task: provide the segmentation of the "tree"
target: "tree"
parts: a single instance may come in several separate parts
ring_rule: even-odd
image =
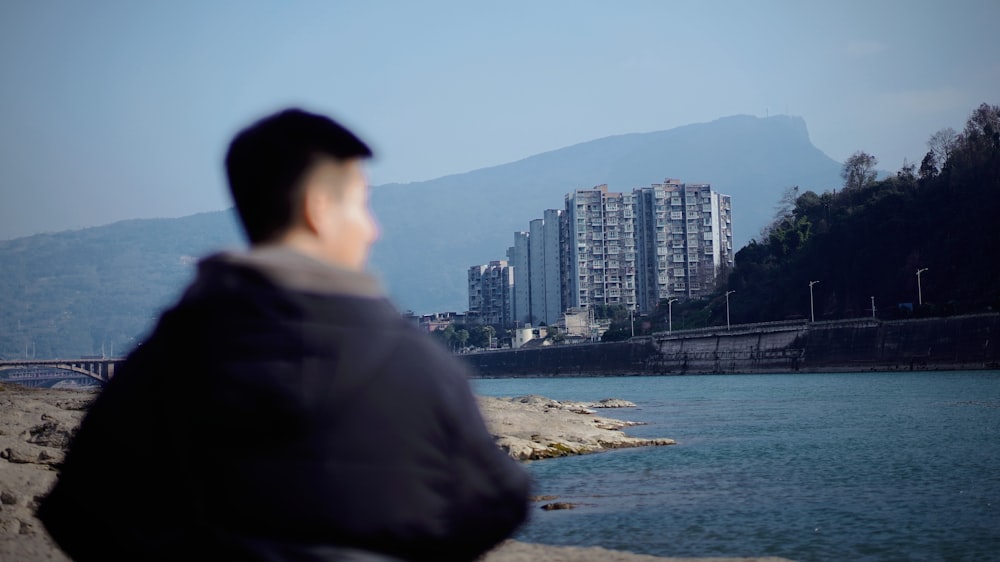
[[[845,190],[857,190],[865,187],[874,182],[877,176],[875,168],[878,162],[877,158],[863,151],[858,151],[851,155],[844,164],[841,175],[845,182]]]
[[[922,161],[919,170],[919,177],[924,180],[927,180],[936,176],[939,172],[935,156],[933,151],[928,151]]]
[[[913,184],[916,178],[915,171],[915,165],[908,162],[908,160],[904,158],[903,165],[897,173],[897,180],[906,184]]]
[[[463,349],[465,347],[470,335],[469,331],[464,329],[460,329],[455,332],[455,341],[459,349]]]
[[[548,332],[546,338],[547,339],[554,343],[561,343],[565,341],[565,335],[558,328],[558,327],[553,325],[548,328]]]
[[[966,189],[969,184],[977,184],[983,181],[995,182],[1000,173],[1000,111],[1000,107],[983,103],[973,112],[968,120],[962,133],[955,142],[950,153],[950,159],[946,167],[942,167],[941,173],[949,172],[948,177],[952,188]]]
[[[967,143],[974,143],[981,142],[985,148],[996,150],[1000,144],[1000,106],[992,106],[983,102],[972,114],[966,124],[961,140]],[[954,148],[954,142],[951,147]]]
[[[938,168],[943,167],[947,161],[958,139],[956,131],[950,127],[946,127],[936,132],[928,139],[927,144],[929,149],[929,153],[932,157],[932,163]]]

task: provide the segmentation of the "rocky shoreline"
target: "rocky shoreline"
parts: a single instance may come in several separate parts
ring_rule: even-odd
[[[0,559],[30,562],[53,561],[63,562],[69,560],[53,543],[33,513],[38,501],[53,484],[70,438],[95,394],[91,391],[28,388],[12,385],[0,385]],[[626,436],[621,430],[638,424],[596,415],[596,409],[636,406],[624,401],[608,400],[595,403],[561,402],[536,395],[514,398],[480,398],[480,406],[491,432],[497,437],[498,445],[516,460],[534,460],[570,455],[591,453],[615,448],[669,445],[675,443],[669,439],[644,439]],[[588,562],[592,561],[645,562],[682,559],[646,556],[594,547],[562,547],[507,541],[483,557],[482,562]],[[543,502],[559,498],[536,498],[542,509],[562,509],[572,505]],[[776,562],[778,558],[743,558],[738,560]],[[738,559],[700,558],[702,562]]]
[[[633,403],[616,399],[608,399],[593,403],[562,402],[535,395],[508,398],[479,397],[479,404],[490,430],[495,437],[499,446],[516,460],[533,460],[591,453],[617,448],[673,445],[674,441],[666,438],[646,439],[626,436],[621,430],[639,423],[597,416],[595,409],[636,407]]]

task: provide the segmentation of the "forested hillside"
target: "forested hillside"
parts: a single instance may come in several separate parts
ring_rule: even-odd
[[[844,188],[823,193],[790,189],[779,203],[774,223],[735,255],[735,268],[710,304],[711,324],[725,324],[725,291],[736,291],[729,295],[731,321],[740,323],[810,317],[809,284],[812,280],[816,320],[871,315],[873,297],[878,318],[956,314],[1000,309],[1000,107],[984,104],[975,110],[960,134],[948,129],[935,133],[928,143],[930,149],[919,166],[905,166],[892,176],[876,182],[874,172],[877,159],[859,151],[844,164]],[[918,295],[918,270],[922,270]]]
[[[147,219],[124,221],[101,227],[39,235],[0,242],[0,347],[0,359],[75,357],[87,355],[121,355],[136,345],[143,333],[149,329],[162,308],[170,304],[194,274],[196,259],[209,251],[241,245],[238,227],[232,213],[216,212],[175,219]]]

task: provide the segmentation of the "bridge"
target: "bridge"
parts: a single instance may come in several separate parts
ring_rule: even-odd
[[[20,360],[0,361],[0,371],[14,369],[37,368],[45,368],[62,370],[92,378],[102,383],[108,382],[114,375],[116,368],[124,362],[124,358],[81,358],[79,359]],[[13,374],[6,379],[12,382],[40,378],[37,373],[23,372]]]

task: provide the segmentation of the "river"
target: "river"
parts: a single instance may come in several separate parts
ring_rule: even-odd
[[[611,397],[632,400],[638,408],[603,411],[602,415],[648,423],[628,430],[631,435],[676,438],[676,446],[628,450],[533,462],[526,465],[536,480],[536,494],[557,495],[560,501],[579,504],[575,510],[536,512],[515,538],[531,542],[580,546],[593,545],[667,557],[778,556],[801,561],[858,560],[1000,560],[1000,370],[962,372],[482,379],[472,382],[476,393],[493,396],[542,395],[555,399],[588,401]]]

